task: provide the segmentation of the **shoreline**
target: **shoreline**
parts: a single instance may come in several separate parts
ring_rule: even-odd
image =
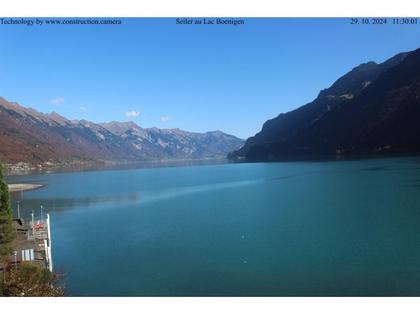
[[[20,183],[15,183],[17,184],[8,184],[8,186],[9,192],[13,193],[14,192],[20,192],[34,190],[39,189],[45,187],[45,185],[41,184]]]
[[[142,168],[168,167],[177,166],[202,165],[226,163],[230,162],[224,157],[219,158],[182,159],[154,160],[123,162],[114,162],[100,161],[83,164],[49,165],[38,168],[27,163],[22,164],[23,162],[19,164],[5,164],[6,168],[6,176],[23,176],[39,174],[61,173],[74,172],[96,171],[105,170],[135,169]],[[15,167],[20,165],[20,169]]]

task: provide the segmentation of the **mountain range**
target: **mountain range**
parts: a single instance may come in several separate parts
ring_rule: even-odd
[[[420,154],[420,49],[413,51],[398,54],[382,63],[369,62],[359,65],[341,77],[328,88],[321,91],[313,101],[292,111],[285,113],[265,122],[260,132],[245,141],[219,131],[197,133],[174,129],[142,128],[133,122],[121,122],[95,123],[84,120],[70,120],[55,113],[45,114],[30,108],[24,107],[0,97],[0,160],[10,164],[24,162],[34,164],[45,164],[105,161],[120,162],[131,162],[153,160],[218,158],[227,155],[230,160],[254,161],[381,154]]]
[[[247,140],[244,146],[228,155],[231,160],[259,161],[304,158],[382,154],[420,154],[420,49],[411,52],[401,53],[380,64],[370,62],[359,65],[333,83],[329,88],[321,91],[315,100],[295,110],[280,115],[264,123],[261,131]]]
[[[23,162],[33,164],[43,164],[87,162],[102,161],[129,162],[153,160],[188,159],[219,158],[226,157],[227,153],[241,147],[244,141],[234,136],[218,131],[202,133],[189,132],[178,129],[142,128],[133,122],[123,122],[95,123],[84,120],[70,120],[55,113],[45,114],[30,108],[26,108],[0,97],[0,161],[11,164]]]

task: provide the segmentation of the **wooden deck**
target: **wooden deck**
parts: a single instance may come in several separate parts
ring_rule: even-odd
[[[48,227],[49,223],[48,220],[37,220],[26,222],[15,219],[13,222],[17,232],[17,237],[12,243],[12,247],[14,252],[9,258],[10,264],[18,264],[28,262],[28,261],[40,264],[44,267],[49,269],[52,271],[51,247],[50,246],[51,242]],[[33,251],[33,260],[28,260],[27,253]]]

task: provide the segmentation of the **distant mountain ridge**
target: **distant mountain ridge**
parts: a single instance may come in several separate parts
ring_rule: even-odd
[[[231,148],[238,148],[243,145],[244,141],[233,136],[219,131],[212,131],[204,133],[187,132],[177,128],[173,129],[146,128],[142,128],[132,122],[112,122],[99,124],[103,127],[115,135],[120,137],[131,144],[146,155],[161,159],[169,157],[182,158],[208,158],[225,156],[229,152]]]
[[[151,160],[216,158],[225,157],[227,153],[238,148],[243,144],[243,140],[219,131],[203,133],[188,132],[177,129],[142,128],[133,122],[114,122],[99,124],[84,120],[70,120],[54,112],[50,114],[44,114],[33,109],[24,107],[0,97],[0,161],[8,163],[16,163],[23,162],[35,164],[50,163],[71,163],[77,161],[110,161],[127,162]]]
[[[343,155],[403,153],[420,153],[420,147],[420,59],[420,49],[411,52],[399,54],[380,64],[369,62],[356,67],[333,83],[329,88],[321,91],[315,100],[297,109],[267,121],[260,132],[248,139],[242,148],[229,154],[229,159],[238,160],[257,161]]]

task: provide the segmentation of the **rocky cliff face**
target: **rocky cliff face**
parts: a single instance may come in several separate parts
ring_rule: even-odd
[[[340,78],[329,88],[321,91],[314,101],[288,113],[282,114],[275,118],[266,122],[260,132],[247,140],[243,147],[229,155],[230,159],[261,160],[273,160],[287,158],[307,158],[337,155],[384,153],[420,153],[420,127],[418,123],[420,116],[420,49],[412,52],[399,54],[381,64],[370,62],[358,66]]]

